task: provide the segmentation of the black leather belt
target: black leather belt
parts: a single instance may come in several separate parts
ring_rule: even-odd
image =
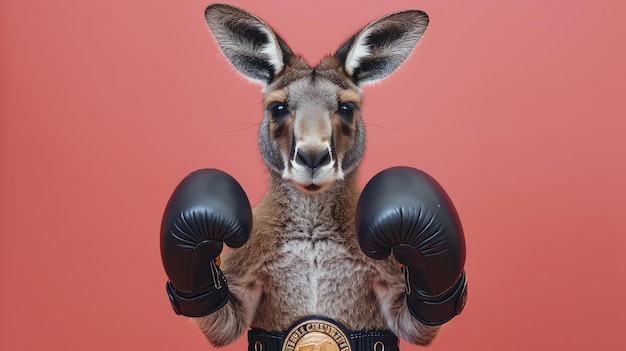
[[[298,321],[286,332],[272,332],[257,328],[252,328],[248,334],[248,351],[399,351],[398,338],[388,330],[375,330],[349,331],[339,322],[323,317],[308,317]]]

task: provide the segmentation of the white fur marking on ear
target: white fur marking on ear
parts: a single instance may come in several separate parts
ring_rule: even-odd
[[[370,33],[371,29],[367,29],[362,32],[352,46],[346,58],[345,62],[344,67],[346,71],[349,75],[353,75],[354,71],[359,65],[362,58],[368,56],[370,53],[368,45],[366,45],[366,40]]]
[[[270,42],[262,47],[261,52],[269,57],[268,61],[274,69],[274,74],[279,73],[283,68],[283,58],[281,50],[279,46],[275,37],[272,32],[267,30],[266,28],[260,27],[259,29],[263,31],[267,35]]]

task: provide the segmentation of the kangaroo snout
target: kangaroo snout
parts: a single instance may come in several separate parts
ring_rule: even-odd
[[[328,149],[326,149],[320,152],[311,151],[307,152],[302,149],[298,149],[295,156],[295,163],[300,165],[306,167],[311,170],[316,170],[316,169],[327,165],[331,163],[332,161],[331,155]]]

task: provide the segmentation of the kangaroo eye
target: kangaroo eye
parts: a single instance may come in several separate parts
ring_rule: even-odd
[[[281,119],[289,114],[289,112],[287,108],[287,103],[283,103],[275,102],[273,103],[272,103],[267,106],[267,110],[271,112],[273,118],[277,119]]]
[[[358,109],[357,105],[351,102],[347,102],[345,103],[341,103],[337,112],[339,115],[343,117],[348,119],[352,119],[354,115],[354,111]]]

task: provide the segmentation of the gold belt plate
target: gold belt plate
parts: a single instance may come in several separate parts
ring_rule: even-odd
[[[281,351],[351,351],[350,340],[340,327],[328,321],[319,319],[313,319],[302,322],[294,327],[288,332]]]

